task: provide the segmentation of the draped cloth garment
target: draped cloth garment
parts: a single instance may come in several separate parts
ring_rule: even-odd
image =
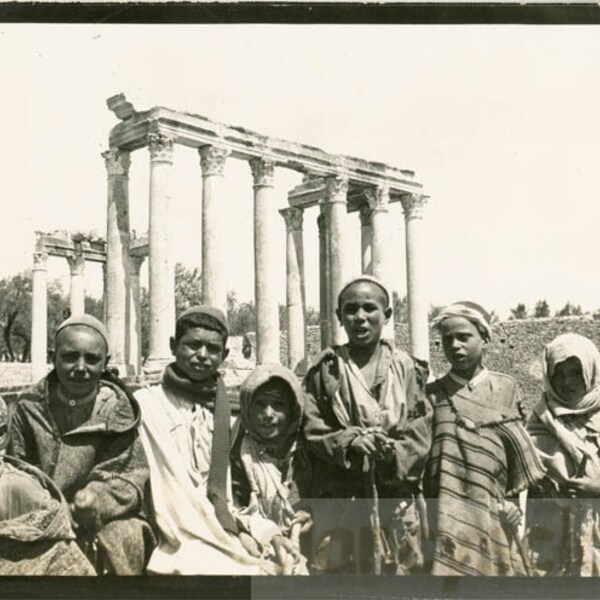
[[[321,569],[369,572],[377,560],[370,542],[382,545],[386,572],[401,573],[418,572],[422,565],[420,542],[422,515],[416,500],[420,494],[420,480],[430,444],[430,409],[424,393],[425,367],[401,351],[393,349],[382,339],[377,349],[379,356],[372,387],[367,384],[359,368],[352,359],[346,346],[333,347],[324,351],[316,360],[305,378],[308,393],[304,431],[308,450],[312,453],[314,462],[313,497],[323,500],[315,504],[315,539],[323,542],[322,560],[316,557]],[[375,461],[366,472],[362,454],[351,452],[351,444],[357,437],[374,428],[378,429],[393,441],[394,455],[392,462]],[[376,525],[378,511],[380,526]]]
[[[148,571],[161,574],[226,575],[248,575],[265,573],[265,567],[260,560],[249,555],[237,537],[224,529],[216,516],[215,508],[207,495],[214,421],[212,412],[200,404],[190,402],[172,390],[167,396],[161,384],[139,390],[136,394],[142,413],[140,436],[150,464],[150,480],[152,500],[156,522],[159,532],[159,545],[150,559]]]
[[[240,512],[253,517],[255,524],[264,519],[263,529],[274,535],[281,535],[290,539],[297,553],[297,558],[286,572],[296,575],[307,574],[306,559],[301,555],[299,529],[296,523],[296,511],[295,506],[298,502],[298,465],[301,460],[300,456],[299,431],[303,415],[304,393],[295,374],[280,365],[259,365],[244,381],[240,390],[241,424],[239,431],[240,440],[233,447],[232,460],[235,467],[241,462],[243,473],[236,467],[236,489],[240,491],[237,500],[244,504]],[[281,397],[288,404],[289,416],[285,429],[275,442],[264,439],[256,429],[250,415],[257,390],[270,382],[281,389]],[[244,487],[248,489],[247,500],[242,500]]]
[[[500,507],[505,497],[518,493],[543,476],[543,467],[537,456],[534,446],[523,426],[517,402],[517,389],[513,378],[486,370],[471,382],[461,382],[448,374],[428,386],[428,394],[434,406],[433,443],[424,478],[424,492],[428,502],[431,536],[431,572],[435,575],[525,575],[525,568],[513,535],[501,522]]]

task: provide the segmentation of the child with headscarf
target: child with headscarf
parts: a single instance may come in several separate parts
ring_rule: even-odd
[[[525,430],[516,383],[510,376],[490,371],[483,365],[484,352],[491,337],[490,317],[482,307],[472,302],[459,302],[446,307],[433,322],[440,332],[444,353],[451,367],[447,374],[427,386],[427,394],[434,407],[432,448],[424,474],[424,493],[429,500],[431,573],[435,575],[527,575],[527,558],[517,530],[521,517],[517,506],[507,501],[543,476],[543,469],[532,441]]]
[[[530,543],[539,573],[590,576],[600,575],[600,443],[600,352],[590,340],[578,334],[569,333],[558,336],[543,350],[544,392],[529,421],[528,429],[541,455],[547,471],[543,484],[532,491],[528,510],[530,531]]]
[[[279,365],[260,365],[244,381],[240,389],[241,422],[237,438],[232,450],[232,484],[235,501],[240,508],[239,518],[250,517],[249,526],[257,530],[262,528],[262,534],[280,556],[281,574],[306,575],[306,560],[302,557],[300,547],[300,533],[310,527],[310,515],[302,506],[302,498],[307,492],[310,474],[310,466],[299,436],[303,412],[303,392],[300,384],[293,372]],[[269,551],[270,547],[267,543],[264,550]]]

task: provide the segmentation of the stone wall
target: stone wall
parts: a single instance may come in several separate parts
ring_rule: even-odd
[[[30,383],[31,381],[31,363],[22,363],[0,362],[0,388],[5,389]]]

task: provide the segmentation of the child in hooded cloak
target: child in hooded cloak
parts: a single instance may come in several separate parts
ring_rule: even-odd
[[[260,365],[243,382],[240,392],[241,424],[231,453],[232,465],[232,485],[235,503],[240,507],[238,518],[249,517],[248,526],[254,529],[256,538],[270,539],[272,546],[265,544],[265,552],[274,547],[276,552],[283,555],[278,562],[282,565],[281,574],[307,575],[306,562],[300,551],[300,533],[310,528],[310,514],[303,509],[302,498],[307,492],[309,484],[310,466],[299,436],[303,412],[304,396],[300,383],[292,371],[278,365]]]
[[[95,575],[95,571],[75,541],[69,507],[56,485],[40,470],[22,461],[5,455],[7,439],[8,411],[4,400],[0,397],[0,575],[68,575],[72,576]]]

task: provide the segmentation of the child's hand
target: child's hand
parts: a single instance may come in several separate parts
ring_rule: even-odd
[[[292,525],[297,524],[301,525],[300,533],[304,533],[308,531],[312,527],[313,523],[312,517],[310,513],[304,510],[298,510],[294,519]]]
[[[247,552],[252,556],[257,558],[261,558],[261,552],[259,548],[258,544],[247,532],[241,531],[238,536],[242,545]]]
[[[375,456],[378,452],[373,432],[366,432],[357,436],[350,444],[350,448],[356,452],[369,457]]]
[[[518,527],[521,521],[522,514],[518,507],[510,502],[504,502],[501,506],[499,511],[502,521],[509,526],[514,528]]]
[[[584,475],[585,476],[568,479],[560,486],[572,497],[576,497],[580,496],[587,497],[593,497],[600,496],[600,479],[599,479]]]
[[[272,540],[272,544],[275,554],[276,561],[282,568],[282,575],[291,575],[293,571],[293,568],[298,558],[298,554],[291,541],[282,535],[275,535]]]
[[[374,437],[377,450],[376,458],[383,461],[388,463],[393,461],[395,456],[395,449],[394,440],[381,432],[375,432]]]
[[[72,508],[73,517],[79,526],[86,529],[91,529],[96,532],[101,527],[101,523],[97,498],[93,491],[87,488],[84,488],[76,493],[73,499]]]

